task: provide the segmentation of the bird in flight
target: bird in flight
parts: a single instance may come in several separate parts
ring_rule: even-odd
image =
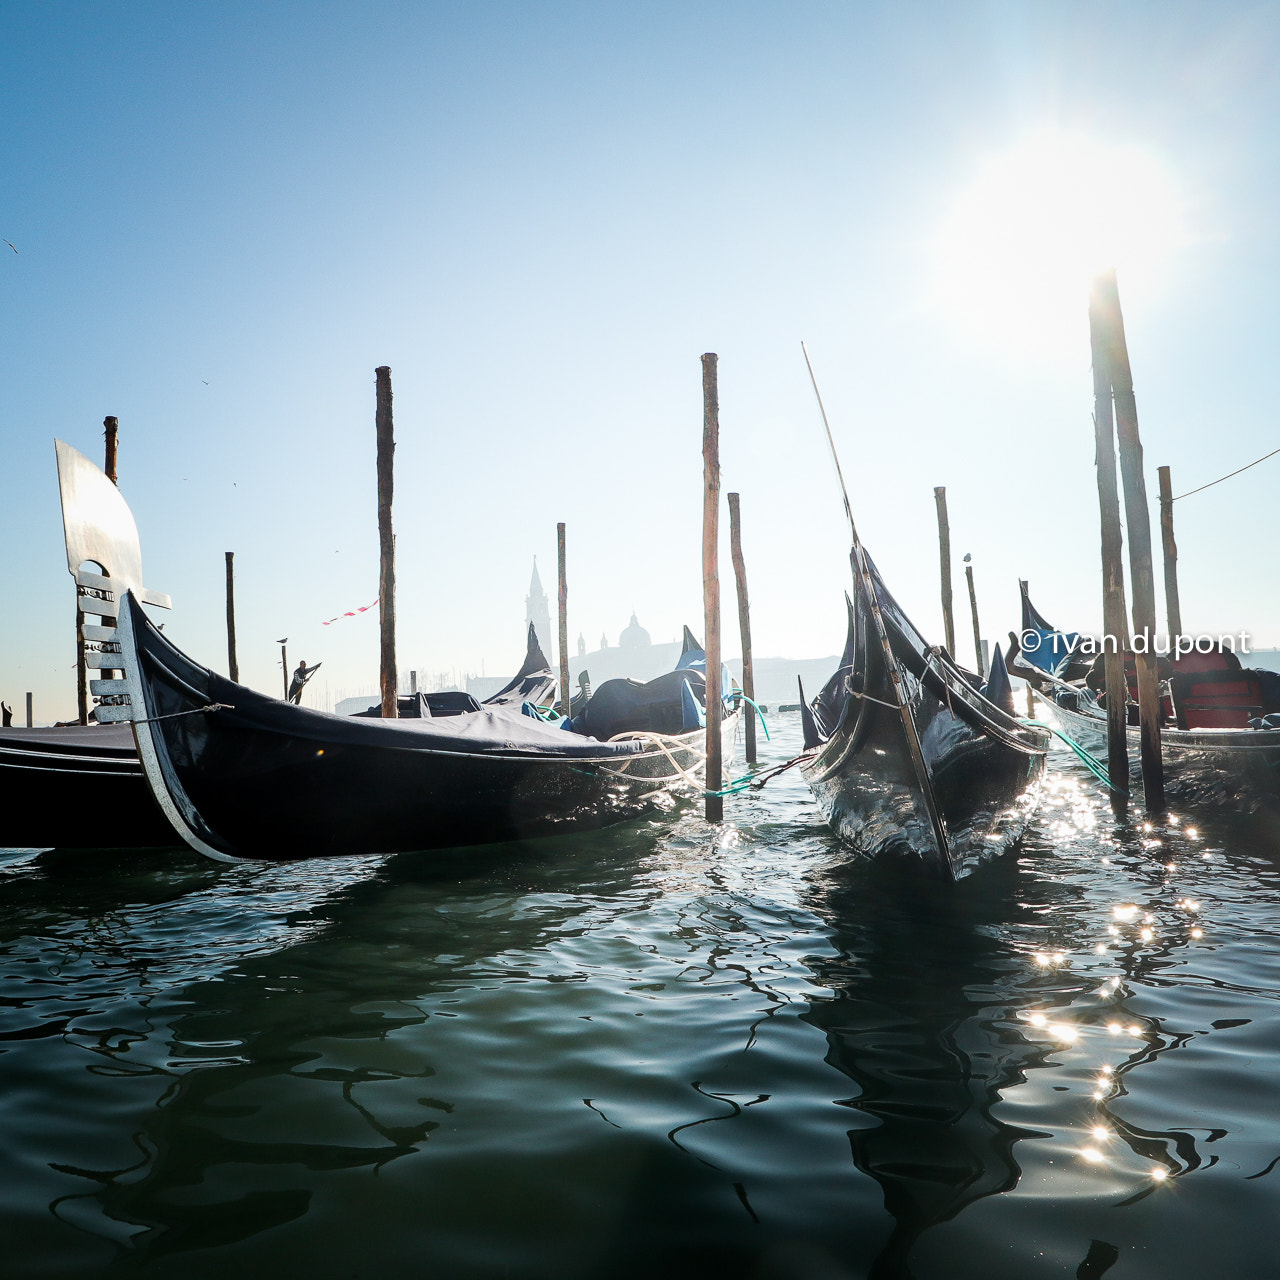
[[[7,244],[17,255],[18,251],[14,245],[6,239],[3,243]]]

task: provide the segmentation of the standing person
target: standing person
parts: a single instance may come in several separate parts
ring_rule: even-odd
[[[322,664],[318,663],[309,668],[304,660],[300,660],[299,665],[293,675],[289,689],[288,702],[295,704],[300,704],[302,692],[306,684]]]

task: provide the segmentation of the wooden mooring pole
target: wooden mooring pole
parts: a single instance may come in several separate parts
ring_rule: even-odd
[[[945,486],[936,486],[934,490],[937,513],[939,536],[941,584],[941,596],[946,644],[949,655],[955,659],[955,633],[953,609],[952,574],[949,526]]]
[[[26,717],[26,728],[33,728],[33,696],[32,692],[27,692],[25,705]]]
[[[81,725],[87,725],[89,712],[88,673],[83,630],[86,616],[77,593],[76,628],[77,683],[77,718]],[[105,442],[104,455],[104,473],[113,484],[117,484],[118,420],[115,416],[106,416],[103,421]],[[115,673],[103,669],[99,674],[102,678],[110,678]]]
[[[567,616],[566,524],[561,522],[557,524],[558,575],[558,628],[561,710],[565,718],[571,715],[571,693],[569,673],[569,662]]]
[[[85,613],[80,607],[80,596],[77,588],[76,627],[77,691],[77,717],[80,725],[87,725],[89,709],[88,702],[88,678],[83,630],[85,622]]]
[[[1145,808],[1150,816],[1161,816],[1166,811],[1161,747],[1158,663],[1154,650],[1156,631],[1156,610],[1151,530],[1135,396],[1115,273],[1113,269],[1096,277],[1093,289],[1101,319],[1114,406],[1129,549],[1133,627],[1139,701],[1140,745]]]
[[[383,718],[398,718],[395,621],[395,591],[394,536],[392,522],[394,435],[391,371],[386,365],[375,369],[376,386],[377,491],[380,558],[379,583],[380,617],[380,670],[381,714]]]
[[[118,428],[118,419],[114,416],[105,416],[104,421],[105,449],[105,465],[104,470],[107,477],[114,484],[118,483],[117,476]]]
[[[965,555],[965,571],[970,605],[978,676],[985,678],[986,673],[980,634],[980,628],[972,564],[969,555]]]
[[[1163,568],[1169,645],[1176,653],[1176,641],[1181,632],[1180,604],[1177,575],[1177,549],[1174,532],[1173,517],[1173,501],[1170,468],[1162,465],[1158,470],[1163,557]]]
[[[718,508],[720,488],[717,354],[707,353],[701,356],[704,410],[703,454],[704,474],[703,541],[702,545],[706,670],[706,726],[705,817],[708,822],[719,822],[723,819],[721,723],[722,698],[721,692],[720,595],[718,572]]]
[[[238,666],[236,650],[234,584],[234,552],[228,550],[225,554],[226,588],[226,615],[229,677],[232,682],[238,683]]]
[[[739,494],[735,492],[727,494],[730,522],[731,552],[735,575],[741,641],[743,674],[742,687],[746,699],[750,700],[743,709],[745,714],[745,757],[748,765],[756,764],[757,757],[755,694],[748,588],[741,542],[741,528]]]
[[[1127,714],[1128,688],[1124,667],[1124,652],[1129,638],[1125,612],[1122,533],[1120,522],[1111,383],[1102,316],[1091,294],[1089,313],[1094,393],[1095,460],[1099,498],[1103,587],[1103,630],[1104,680],[1107,703],[1108,776],[1112,787],[1113,807],[1121,807],[1129,785],[1128,771]]]
[[[281,655],[283,687],[283,697],[285,701],[288,701],[290,679],[287,658],[287,638],[279,642],[281,646]]]

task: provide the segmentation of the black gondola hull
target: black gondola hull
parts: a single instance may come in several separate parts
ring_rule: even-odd
[[[850,610],[849,635],[840,673],[813,703],[814,725],[821,739],[800,762],[823,816],[843,840],[862,855],[912,858],[931,872],[959,877],[1009,849],[1022,835],[1036,808],[1049,738],[1043,730],[1028,727],[983,696],[945,654],[928,646],[899,608],[873,568],[869,570],[900,683],[894,686],[860,575]],[[909,716],[920,748],[915,756],[898,700]],[[816,727],[825,716],[825,733]]]
[[[152,796],[138,758],[132,734],[127,726],[73,727],[53,729],[0,728],[0,847],[77,848],[174,847],[177,836]]]
[[[1045,754],[1011,749],[975,730],[917,684],[909,701],[958,876],[1009,849],[1022,835],[1035,810]],[[924,805],[897,711],[873,703],[866,713],[862,733],[839,732],[801,766],[823,816],[845,843],[864,855],[906,857],[935,868],[941,860],[930,817]],[[904,685],[916,683],[904,675]]]
[[[703,730],[670,739],[664,748],[612,747],[563,731],[563,744],[478,751],[442,746],[437,727],[462,722],[350,720],[269,700],[194,663],[163,638],[134,605],[130,683],[145,717],[135,726],[141,756],[158,799],[179,834],[199,850],[221,858],[267,860],[453,848],[597,827],[671,807],[676,789],[691,790],[685,777],[701,767]],[[531,722],[515,713],[513,735]],[[725,724],[730,749],[736,715]],[[539,725],[544,740],[556,734]]]

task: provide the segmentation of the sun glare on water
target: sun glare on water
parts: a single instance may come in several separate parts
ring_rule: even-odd
[[[1157,156],[1138,147],[1106,144],[1077,135],[1041,132],[984,161],[969,184],[952,200],[935,241],[934,289],[936,305],[980,341],[1021,351],[1069,348],[1078,361],[1080,336],[1086,332],[1089,279],[1100,269],[1117,268],[1123,301],[1157,290],[1168,276],[1174,257],[1189,241],[1183,196],[1173,173]]]

